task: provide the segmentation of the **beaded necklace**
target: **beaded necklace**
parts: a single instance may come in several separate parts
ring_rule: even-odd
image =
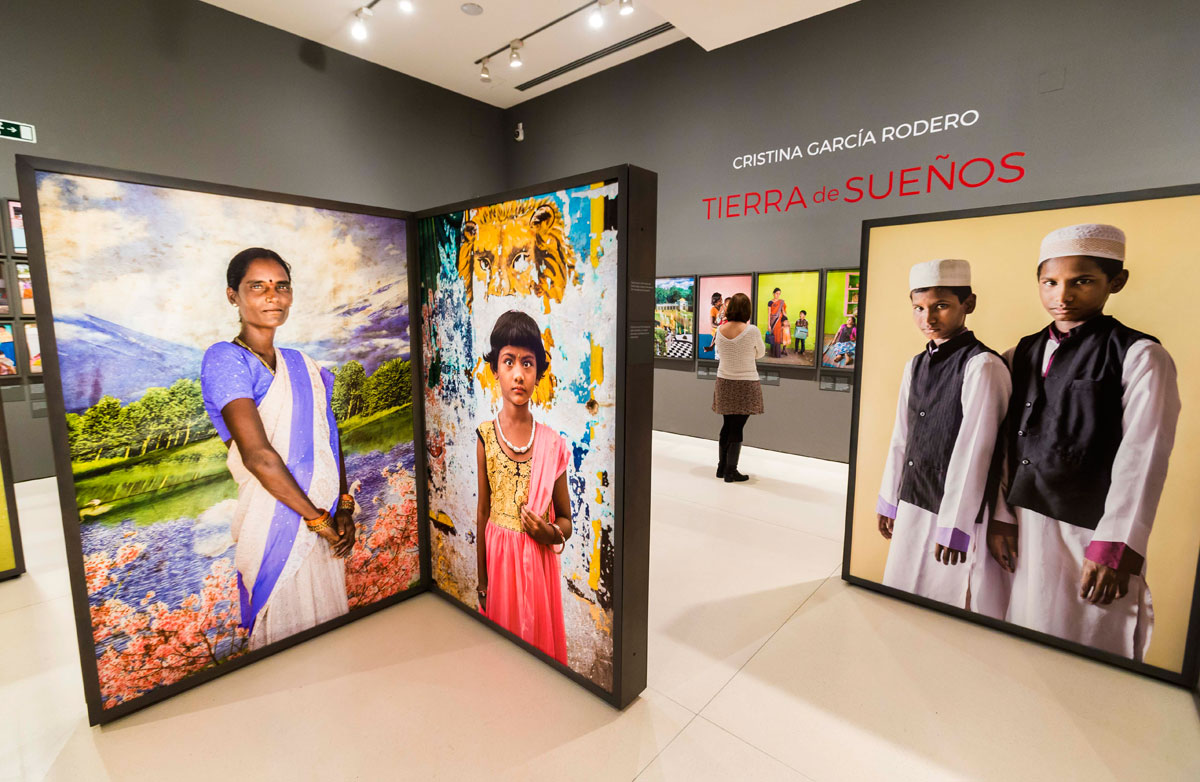
[[[536,435],[536,422],[534,421],[531,428],[531,435],[528,443],[523,447],[517,447],[507,439],[503,431],[499,415],[497,415],[495,421],[496,429],[503,443],[509,447],[514,453],[521,454],[528,452],[533,446]]]

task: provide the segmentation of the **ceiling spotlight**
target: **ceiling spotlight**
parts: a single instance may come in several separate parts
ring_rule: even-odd
[[[482,14],[484,9],[479,4],[471,2],[461,4],[460,9],[464,14],[472,16],[477,16]]]
[[[632,14],[634,11],[634,7],[633,0],[619,0],[619,15],[626,16]]]
[[[351,28],[351,33],[354,39],[358,41],[366,41],[368,34],[366,22],[366,18],[372,15],[373,11],[368,6],[362,6],[355,13],[355,20]]]
[[[510,50],[509,65],[513,68],[518,68],[523,65],[519,49],[523,47],[523,41],[518,39],[511,42],[510,45]]]
[[[411,0],[399,0],[398,6],[400,11],[406,14],[412,14],[414,11],[414,6]]]
[[[482,82],[487,83],[491,83],[491,78],[488,66],[489,59],[484,59],[481,66],[480,76],[479,77]]]
[[[596,30],[604,26],[604,19],[600,5],[598,2],[596,6],[590,13],[588,19],[589,26]]]

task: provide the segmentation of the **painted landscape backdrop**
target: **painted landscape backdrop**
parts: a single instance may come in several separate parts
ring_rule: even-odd
[[[358,539],[347,563],[347,589],[352,609],[405,590],[419,579],[409,343],[409,311],[404,220],[67,175],[38,173],[38,197],[77,502],[91,622],[104,706],[111,708],[244,652],[248,638],[241,629],[230,525],[236,505],[236,488],[225,465],[227,451],[204,412],[198,372],[207,346],[238,334],[236,312],[225,299],[227,260],[246,246],[270,247],[291,263],[296,303],[276,338],[278,346],[299,348],[335,374],[332,404],[337,418],[350,488],[358,503]]]

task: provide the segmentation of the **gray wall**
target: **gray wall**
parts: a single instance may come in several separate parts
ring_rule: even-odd
[[[0,47],[6,66],[0,85],[0,117],[36,124],[37,145],[0,140],[0,196],[17,197],[13,155],[26,154],[413,211],[504,188],[500,110],[193,0],[46,0],[42,2],[5,2],[0,17]],[[28,400],[4,403],[17,481],[54,473],[45,418],[32,419]]]
[[[1194,87],[1200,60],[1194,37],[1200,6],[1190,0],[1040,2],[1035,0],[885,3],[869,0],[708,54],[686,40],[504,112],[192,0],[5,3],[0,38],[8,69],[0,84],[0,116],[38,125],[38,145],[0,142],[0,194],[16,195],[10,155],[22,153],[411,210],[627,161],[659,172],[659,274],[788,270],[857,264],[862,219],[1200,181],[1200,91]],[[1020,183],[904,198],[816,207],[786,215],[705,221],[701,197],[799,185],[805,193],[859,175],[927,164],[943,153],[958,161],[1024,150],[1028,173]],[[786,380],[765,390],[768,413],[746,427],[751,445],[833,459],[848,458],[850,395],[819,391],[812,381]],[[972,128],[738,171],[730,165],[734,156],[972,108],[982,115]],[[683,371],[656,370],[655,427],[707,437],[715,436],[710,383]],[[52,473],[44,419],[33,419],[26,401],[4,403],[18,480]],[[525,122],[526,142],[507,140],[516,121]]]
[[[1043,2],[963,0],[892,3],[865,1],[707,54],[687,40],[507,110],[507,125],[524,122],[526,141],[508,144],[509,185],[534,182],[620,162],[636,164],[659,172],[658,275],[857,266],[863,219],[1021,202],[1200,181],[1200,110],[1199,4],[1189,0]],[[996,160],[1010,151],[1025,151],[1027,174],[1020,182],[878,201],[811,207],[806,211],[708,222],[700,198],[799,185],[805,193],[860,175],[928,164],[944,153],[960,163],[982,154]],[[784,380],[782,386],[764,389],[767,413],[747,426],[747,444],[825,458],[847,459],[851,402],[848,394],[818,391],[812,381]],[[733,156],[841,135],[969,109],[982,116],[971,128],[741,170],[732,169]],[[714,439],[719,420],[710,413],[711,383],[688,373],[658,369],[655,380],[655,427]]]

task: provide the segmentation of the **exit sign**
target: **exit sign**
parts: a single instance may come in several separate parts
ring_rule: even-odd
[[[36,131],[35,126],[29,124],[0,119],[0,138],[16,140],[32,143],[36,143]]]

